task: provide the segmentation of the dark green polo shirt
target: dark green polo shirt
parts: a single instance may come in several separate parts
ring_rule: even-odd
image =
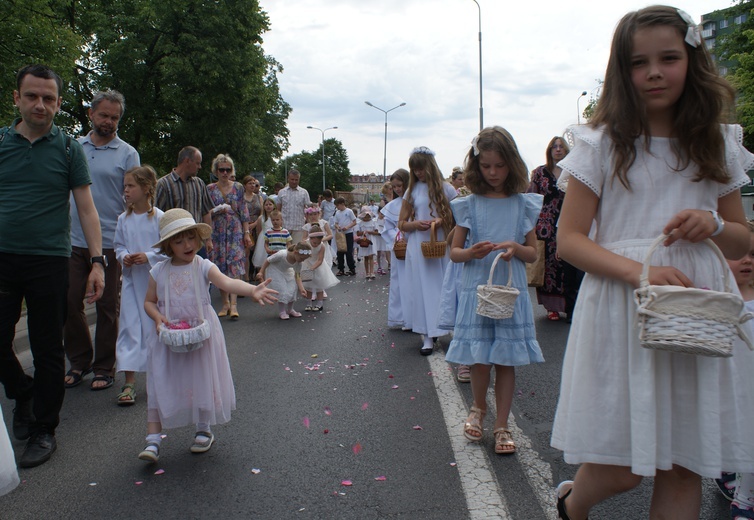
[[[69,153],[66,135],[54,123],[48,134],[32,143],[14,129],[21,119],[16,119],[10,127],[0,131],[6,133],[0,144],[0,252],[29,255],[71,256],[69,201],[70,193],[73,188],[91,184],[87,162],[81,145],[74,139],[70,139]]]

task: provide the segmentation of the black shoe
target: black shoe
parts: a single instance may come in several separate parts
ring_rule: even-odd
[[[13,433],[16,439],[21,440],[27,440],[30,436],[29,426],[34,421],[33,412],[33,399],[29,399],[25,401],[16,400],[16,406],[13,411]]]
[[[29,440],[19,462],[19,466],[23,468],[29,468],[38,466],[48,461],[56,449],[56,440],[54,434],[43,431],[34,434]]]
[[[432,355],[434,348],[433,346],[428,347],[424,346],[422,346],[420,350],[420,354],[424,356]]]

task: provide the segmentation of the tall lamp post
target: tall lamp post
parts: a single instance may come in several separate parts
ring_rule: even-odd
[[[365,101],[365,104],[382,112],[385,114],[385,121],[384,144],[383,167],[383,182],[386,182],[386,160],[387,140],[388,118],[388,113],[398,108],[405,106],[406,104],[405,102],[398,105],[388,110],[385,110],[374,105],[370,101]]]
[[[580,126],[580,119],[581,111],[580,113],[579,103],[581,98],[587,95],[587,91],[582,91],[582,92],[577,99],[577,122]]]
[[[322,137],[322,171],[323,169],[322,176],[322,191],[326,190],[325,171],[325,142],[324,133],[329,130],[339,128],[336,126],[330,127],[323,130],[319,128],[311,126],[307,126],[307,129],[311,129],[320,130]]]
[[[479,13],[478,27],[479,61],[479,123],[480,133],[483,129],[483,98],[482,75],[482,41],[481,18],[481,9],[480,5],[477,0],[473,0],[476,5],[477,5]]]

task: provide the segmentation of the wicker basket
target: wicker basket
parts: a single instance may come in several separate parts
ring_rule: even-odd
[[[194,284],[194,289],[197,302],[199,318],[182,319],[170,319],[170,288],[166,287],[164,300],[165,304],[165,315],[169,321],[175,328],[168,327],[161,325],[159,329],[159,339],[175,353],[187,353],[201,348],[210,336],[211,330],[209,323],[204,317],[198,280],[201,275],[201,270],[199,266],[199,258],[195,257],[192,266],[192,276]]]
[[[192,320],[171,320],[171,325],[177,326],[184,325],[188,325],[188,328],[171,328],[161,325],[159,335],[159,339],[174,352],[179,353],[185,353],[194,351],[202,347],[205,340],[209,338],[210,334],[210,326],[207,320],[190,319]]]
[[[641,344],[644,348],[714,357],[731,357],[735,338],[740,338],[754,351],[754,347],[741,325],[754,316],[746,312],[742,298],[737,294],[731,293],[729,271],[726,261],[718,247],[708,239],[704,241],[716,254],[723,267],[723,277],[725,292],[676,286],[665,286],[649,285],[648,279],[651,255],[668,236],[663,234],[651,244],[644,261],[639,288],[633,292],[638,306],[637,312]]]
[[[432,221],[430,229],[430,241],[421,241],[421,249],[422,253],[425,258],[441,258],[445,256],[447,245],[447,241],[437,241],[436,225],[435,221]]]
[[[397,260],[405,260],[406,255],[407,243],[403,234],[398,230],[395,240],[393,244],[393,250]]]
[[[493,285],[492,281],[495,268],[499,260],[505,252],[501,252],[495,258],[491,266],[487,283],[487,285],[477,285],[477,303],[476,314],[494,319],[505,319],[513,316],[516,299],[520,294],[519,290],[512,286],[512,265],[508,262],[508,276],[507,285],[503,286],[499,285]]]
[[[372,241],[367,237],[366,236],[359,238],[356,242],[360,247],[367,248],[372,245]]]

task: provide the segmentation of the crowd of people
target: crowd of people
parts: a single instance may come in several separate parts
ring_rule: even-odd
[[[654,477],[650,518],[698,518],[702,477],[714,478],[731,502],[733,519],[754,518],[754,413],[753,354],[737,341],[729,358],[710,358],[641,347],[634,290],[640,286],[644,260],[657,236],[665,237],[645,275],[649,284],[726,291],[725,279],[735,279],[733,294],[754,310],[754,228],[746,222],[740,195],[754,158],[742,145],[741,127],[720,124],[734,92],[716,73],[689,15],[674,8],[655,6],[627,14],[617,26],[600,101],[589,124],[575,126],[546,144],[545,163],[529,173],[511,133],[498,125],[482,129],[472,140],[463,164],[445,180],[430,148],[418,146],[384,186],[380,203],[352,207],[327,189],[314,204],[296,169],[267,197],[253,176],[236,182],[234,160],[225,153],[212,159],[213,183],[207,185],[196,175],[202,164],[202,152],[191,145],[180,150],[176,167],[160,179],[116,133],[126,102],[115,90],[95,94],[89,112],[93,131],[74,141],[52,122],[60,106],[61,79],[47,66],[29,66],[19,71],[14,99],[21,116],[0,133],[0,374],[8,398],[15,401],[12,434],[27,443],[18,465],[31,468],[47,461],[56,449],[55,431],[66,388],[76,387],[93,371],[90,389],[100,391],[113,386],[116,369],[126,377],[116,402],[123,407],[136,402],[135,377],[145,372],[148,390],[145,447],[137,456],[150,463],[159,460],[164,429],[195,425],[190,452],[205,453],[214,443],[213,425],[229,422],[236,398],[220,318],[238,319],[237,297],[250,297],[261,305],[277,303],[281,321],[302,315],[293,305],[301,296],[308,312],[322,312],[329,291],[362,264],[366,284],[389,272],[388,325],[418,334],[419,354],[432,356],[440,338],[452,334],[444,358],[455,365],[458,382],[470,382],[473,401],[461,431],[470,442],[484,443],[488,388],[494,379],[493,452],[514,455],[518,446],[508,424],[515,389],[515,367],[545,362],[536,335],[526,264],[544,262],[544,279],[535,292],[549,320],[571,322],[551,442],[570,464],[579,465],[574,478],[557,486],[557,514],[563,520],[584,520],[595,505]],[[26,299],[35,377],[26,376],[12,349],[13,329]],[[10,224],[30,183],[50,212]],[[2,460],[0,493],[18,483],[15,465]],[[91,341],[82,302],[96,302],[96,334]],[[221,308],[215,312],[210,303],[210,283],[221,292]],[[10,174],[21,165],[35,174],[21,181]],[[7,431],[0,427],[0,454],[8,453]],[[722,266],[707,238],[727,257]]]

